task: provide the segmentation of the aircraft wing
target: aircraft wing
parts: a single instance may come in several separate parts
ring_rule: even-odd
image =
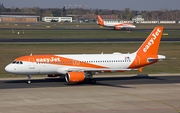
[[[87,72],[92,71],[93,72],[104,71],[108,71],[112,72],[117,71],[124,71],[133,70],[131,69],[117,69],[103,68],[104,69],[100,68],[102,69],[92,68],[82,68],[84,69],[78,68],[70,68],[66,71],[80,71]]]

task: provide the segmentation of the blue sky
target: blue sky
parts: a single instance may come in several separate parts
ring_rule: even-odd
[[[31,7],[50,8],[62,8],[65,4],[66,8],[83,7],[79,5],[84,5],[85,8],[92,9],[113,9],[124,10],[125,8],[129,8],[132,10],[145,10],[149,11],[156,10],[161,10],[165,9],[172,10],[180,9],[180,0],[0,0],[0,3],[3,3],[6,8],[11,8],[12,6],[21,8],[24,7]]]

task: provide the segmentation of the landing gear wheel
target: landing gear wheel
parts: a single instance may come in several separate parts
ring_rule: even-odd
[[[96,80],[92,78],[93,79],[89,79],[89,83],[91,84],[95,84],[96,82]]]
[[[27,75],[28,77],[28,79],[27,84],[31,84],[31,80],[29,79],[31,79],[31,75]]]
[[[28,79],[27,84],[31,84],[31,81],[29,80]]]
[[[93,84],[97,83],[96,82],[95,78],[94,80],[93,78],[91,82],[93,83],[91,84]]]

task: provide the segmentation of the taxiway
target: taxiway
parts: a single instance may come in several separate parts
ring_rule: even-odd
[[[0,80],[0,113],[5,113],[3,112],[12,113],[62,113],[120,113],[148,113],[146,112],[155,113],[180,113],[180,74],[172,75],[168,74],[164,75],[148,75],[143,74],[139,75],[123,75],[95,76],[98,84],[92,85],[88,84],[86,81],[82,83],[78,84],[67,84],[63,78],[41,78],[34,77],[32,80],[32,84],[26,84],[26,78],[4,79]]]

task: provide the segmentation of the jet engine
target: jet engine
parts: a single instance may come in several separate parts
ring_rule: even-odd
[[[120,30],[120,27],[119,26],[115,26],[114,29],[116,30]]]
[[[65,76],[66,81],[70,83],[75,83],[82,82],[85,78],[85,73],[83,72],[68,72]]]

